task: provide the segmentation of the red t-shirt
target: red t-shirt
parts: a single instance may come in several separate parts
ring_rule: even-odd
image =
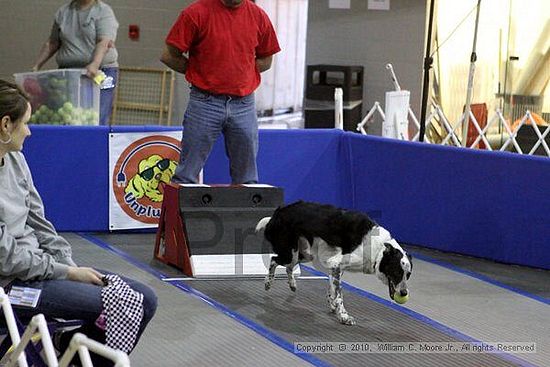
[[[266,13],[250,0],[245,0],[238,8],[228,8],[219,0],[199,0],[183,10],[167,36],[166,43],[177,48],[184,53],[188,53],[189,62],[185,78],[193,85],[216,94],[226,94],[244,96],[253,92],[258,86],[261,80],[259,71],[256,67],[255,59],[270,56],[277,53],[280,49],[274,29]]]

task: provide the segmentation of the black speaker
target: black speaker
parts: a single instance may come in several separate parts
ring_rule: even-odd
[[[284,194],[281,188],[263,185],[215,186],[181,185],[178,193],[180,213],[183,223],[189,249],[191,255],[258,254],[270,253],[271,249],[268,244],[264,242],[262,234],[256,236],[255,227],[260,219],[272,215],[276,208],[284,204]]]

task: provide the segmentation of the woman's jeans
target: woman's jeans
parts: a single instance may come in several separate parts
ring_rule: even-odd
[[[35,315],[41,313],[47,318],[60,318],[68,320],[79,319],[83,321],[83,326],[76,330],[101,343],[105,343],[105,332],[98,328],[95,324],[103,309],[101,297],[101,287],[96,285],[67,280],[20,281],[16,280],[10,285],[35,288],[42,290],[38,304],[36,308],[14,306],[14,311],[21,321],[29,320]],[[132,289],[143,294],[143,305],[144,313],[136,340],[135,346],[145,328],[155,313],[157,305],[157,298],[153,290],[140,282],[120,276]],[[70,338],[64,341],[63,347],[67,346]],[[109,363],[98,363],[98,365],[112,365]],[[109,272],[101,272],[105,274]]]
[[[212,94],[191,86],[190,97],[183,123],[180,160],[172,180],[176,183],[197,183],[199,174],[205,163],[219,135],[223,132],[225,143],[225,148],[230,164],[230,174],[233,184],[258,183],[256,160],[258,148],[258,128],[254,94],[241,97]]]
[[[112,111],[115,89],[118,83],[118,67],[112,67],[110,68],[104,68],[100,69],[106,74],[106,78],[100,86],[100,110],[99,125],[109,125]]]

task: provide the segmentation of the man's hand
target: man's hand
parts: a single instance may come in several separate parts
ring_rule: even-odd
[[[271,68],[273,56],[268,56],[268,57],[258,58],[256,58],[256,66],[258,70],[260,73],[265,71]]]
[[[170,45],[166,45],[160,58],[160,61],[173,70],[180,73],[185,74],[187,70],[188,61],[189,61],[187,57],[183,55],[181,51],[180,51],[175,47]]]
[[[105,276],[94,269],[89,267],[73,267],[71,266],[68,268],[67,279],[75,281],[103,286],[104,284],[102,278]]]

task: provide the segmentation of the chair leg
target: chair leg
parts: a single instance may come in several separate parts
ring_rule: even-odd
[[[37,367],[48,367],[41,356],[40,351],[42,349],[40,341],[35,344],[31,341],[25,348],[25,352],[30,366]],[[25,327],[17,317],[16,315],[15,318],[19,331],[21,335],[25,332]]]

